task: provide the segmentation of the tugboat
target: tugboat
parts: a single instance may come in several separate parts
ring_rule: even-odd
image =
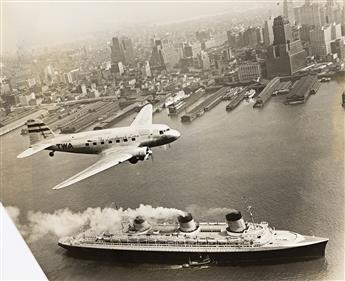
[[[107,254],[121,261],[138,262],[145,262],[182,264],[188,261],[188,266],[197,266],[209,264],[211,261],[219,264],[262,263],[267,261],[280,262],[286,260],[302,260],[321,257],[325,255],[325,250],[328,238],[303,235],[287,230],[274,230],[267,222],[255,223],[250,210],[251,221],[245,221],[239,211],[231,210],[225,217],[227,222],[196,222],[190,213],[179,215],[177,223],[168,222],[152,224],[142,216],[138,216],[133,220],[128,222],[128,227],[124,227],[116,233],[107,233],[96,234],[90,230],[71,237],[64,237],[59,240],[58,245],[68,250],[72,253],[83,256],[87,253],[98,256],[103,257]],[[198,255],[199,259],[191,260]]]
[[[190,267],[201,266],[207,265],[211,263],[211,260],[209,256],[207,254],[204,258],[200,253],[198,260],[191,260],[190,256],[188,261],[189,262],[182,265],[182,266],[186,268]]]

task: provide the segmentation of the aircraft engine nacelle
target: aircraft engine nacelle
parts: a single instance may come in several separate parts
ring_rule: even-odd
[[[137,149],[135,153],[132,158],[129,159],[129,162],[132,164],[136,164],[140,159],[140,161],[147,160],[152,156],[152,150],[150,148],[146,147],[137,148]]]

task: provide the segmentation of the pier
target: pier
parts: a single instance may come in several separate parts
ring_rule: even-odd
[[[137,112],[137,109],[142,106],[142,105],[138,103],[134,103],[126,107],[121,110],[120,109],[112,116],[93,125],[93,129],[106,129],[111,127],[133,113]]]
[[[262,108],[272,96],[277,86],[280,82],[280,78],[278,77],[276,77],[272,79],[257,97],[255,103],[253,107],[256,108]]]
[[[184,100],[179,102],[175,104],[173,104],[168,107],[169,113],[169,115],[175,116],[182,112],[185,109],[193,104],[203,96],[204,96],[205,92],[206,91],[202,88],[200,88],[193,93],[191,93],[189,97]]]
[[[65,119],[60,122],[54,124],[54,127],[58,125],[61,129],[61,133],[70,133],[79,132],[86,128],[91,124],[96,122],[99,119],[103,118],[108,115],[112,115],[119,110],[119,106],[118,102],[109,102],[99,101],[95,103],[87,105],[83,108],[75,115],[67,120]]]
[[[240,92],[235,95],[230,99],[230,103],[226,106],[226,111],[232,111],[234,109],[242,102],[246,95],[248,90],[249,90],[249,87],[245,87],[245,88],[240,91]]]
[[[293,82],[291,81],[284,81],[280,80],[280,83],[276,86],[274,90],[273,95],[287,94],[289,93],[291,88],[292,88]]]
[[[309,75],[303,77],[295,83],[295,84],[290,93],[287,97],[286,100],[286,104],[296,104],[305,103],[311,94],[315,94],[318,90],[320,86],[320,83],[315,75]]]
[[[190,110],[184,115],[181,117],[181,121],[184,122],[190,122],[194,120],[196,118],[204,114],[205,112],[210,110],[220,103],[223,99],[224,96],[230,91],[230,87],[225,87],[220,89],[216,92],[208,97],[202,102]]]

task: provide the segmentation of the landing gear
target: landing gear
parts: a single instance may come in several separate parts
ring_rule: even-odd
[[[51,151],[50,153],[49,151],[49,155],[50,157],[54,157],[54,151]]]

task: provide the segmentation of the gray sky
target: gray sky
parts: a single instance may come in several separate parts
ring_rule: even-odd
[[[159,23],[168,22],[198,17],[231,11],[235,4],[230,2],[224,3],[215,3],[211,2],[205,3],[182,3],[162,1],[158,3],[146,2],[139,3],[99,2],[69,2],[29,2],[13,3],[9,2],[3,3],[2,20],[2,33],[3,51],[4,53],[16,51],[18,45],[27,46],[43,45],[49,43],[56,43],[96,31],[100,31],[106,29],[115,31],[119,25],[123,24],[138,23]],[[260,4],[258,2],[245,5]]]

